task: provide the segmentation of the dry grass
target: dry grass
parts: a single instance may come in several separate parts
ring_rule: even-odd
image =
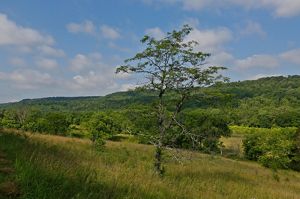
[[[5,158],[0,158],[0,165],[12,164],[11,163],[11,161],[9,160],[3,159]]]
[[[166,154],[166,176],[162,179],[153,172],[153,154],[154,150],[151,146],[125,142],[108,142],[105,150],[101,152],[95,151],[88,140],[66,138],[57,136],[41,135],[31,135],[26,139],[7,134],[6,140],[0,141],[0,146],[4,143],[10,144],[7,149],[14,149],[17,154],[16,166],[18,178],[23,189],[22,198],[132,198],[228,198],[232,199],[239,198],[253,198],[262,199],[267,198],[274,199],[291,198],[295,199],[300,198],[300,173],[282,170],[275,173],[253,162],[240,161],[214,156],[205,155],[200,153],[193,153],[193,159],[180,164],[175,161]],[[239,142],[232,139],[232,143]],[[22,150],[25,146],[26,150]]]
[[[9,167],[3,167],[1,168],[0,169],[0,173],[9,174],[11,174],[15,172],[15,170],[13,168]]]
[[[0,186],[0,194],[10,197],[16,197],[20,195],[20,191],[19,188],[15,182],[9,181],[7,182],[1,183]]]
[[[242,142],[243,138],[243,135],[237,135],[235,134],[230,137],[223,137],[222,136],[221,141],[225,147],[223,153],[225,157],[231,157],[242,158],[243,156],[243,146]]]

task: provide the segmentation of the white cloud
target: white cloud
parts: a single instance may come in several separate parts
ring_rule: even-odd
[[[165,33],[158,27],[154,27],[156,28],[150,28],[145,31],[145,35],[146,34],[150,36],[155,38],[156,39],[161,39],[165,37]]]
[[[263,37],[265,37],[267,35],[265,31],[264,31],[262,27],[258,22],[248,21],[246,25],[247,26],[243,28],[240,32],[240,33],[242,36],[253,35],[257,35]]]
[[[274,14],[278,17],[289,17],[296,16],[300,14],[300,1],[296,0],[247,0],[243,1],[237,0],[230,0],[234,3],[239,4],[248,8],[255,9],[260,8],[264,8],[272,10]]]
[[[276,56],[268,55],[254,55],[244,59],[240,59],[235,61],[234,65],[235,65],[237,69],[250,69],[255,67],[256,68],[274,68],[279,66],[281,64]]]
[[[65,55],[64,51],[60,49],[56,49],[52,47],[45,45],[41,45],[43,46],[39,46],[38,49],[41,53],[43,55],[55,57],[64,57]]]
[[[35,30],[30,28],[26,28],[16,24],[16,23],[8,19],[6,15],[0,13],[0,45],[29,45],[44,44],[51,45],[54,43],[54,39],[48,35],[44,35],[39,32]]]
[[[92,24],[94,23],[88,20],[87,20],[81,23],[71,23],[67,24],[67,26],[66,27],[69,32],[74,33],[81,33],[94,34],[96,29],[94,24]]]
[[[114,40],[120,38],[121,36],[119,32],[114,28],[107,25],[102,25],[100,28],[101,33],[104,38],[110,39]]]
[[[120,91],[126,91],[135,89],[137,86],[138,85],[132,84],[122,84],[120,87]]]
[[[112,78],[112,74],[105,74],[105,75],[102,73],[100,73],[105,71],[98,71],[98,73],[97,73],[93,71],[89,71],[87,74],[81,75],[77,75],[73,77],[72,81],[68,82],[67,85],[70,88],[74,90],[94,89],[96,88],[108,90],[112,89],[116,89],[118,86],[114,79]]]
[[[207,0],[144,0],[145,3],[150,4],[161,5],[162,3],[171,4],[180,4],[183,9],[188,10],[194,10],[198,11],[207,7],[212,8],[216,8],[221,9],[232,5],[239,6],[245,9],[267,9],[272,11],[275,16],[280,17],[289,17],[296,16],[300,14],[300,0],[213,0],[215,1]]]
[[[300,64],[300,49],[295,49],[288,51],[281,54],[280,53],[280,58],[288,62],[290,62],[296,64]]]
[[[26,61],[23,59],[18,57],[14,57],[10,59],[9,62],[11,65],[19,67],[23,67],[26,66]]]
[[[217,65],[222,66],[230,66],[234,59],[234,56],[231,54],[224,51],[222,51],[212,55],[208,60],[209,64]]]
[[[248,77],[247,79],[250,80],[256,80],[262,78],[276,76],[282,76],[279,74],[256,74],[256,75]]]
[[[36,60],[36,65],[41,68],[48,70],[50,70],[54,69],[58,67],[58,64],[56,60],[54,59],[42,58],[40,58]]]
[[[70,62],[70,67],[72,71],[74,71],[78,72],[84,70],[85,70],[93,68],[100,67],[101,63],[101,59],[102,55],[99,53],[92,53],[87,55],[81,54],[77,54]]]
[[[54,82],[51,76],[47,73],[42,73],[38,71],[34,70],[29,70],[25,69],[27,70],[17,70],[10,72],[4,73],[6,72],[0,72],[0,80],[10,82],[15,88],[22,89],[35,89],[48,85],[48,86]]]
[[[221,50],[222,49],[224,44],[232,40],[233,36],[232,37],[232,33],[229,29],[225,28],[209,29],[201,30],[196,28],[187,36],[186,40],[189,41],[194,40],[198,42],[199,44],[196,50],[205,51],[203,52],[213,53]]]
[[[71,66],[70,66],[73,71],[79,71],[84,69],[90,65],[90,60],[87,58],[88,57],[82,54],[77,54],[74,59],[71,60]]]
[[[278,16],[284,17],[288,17],[295,16],[300,14],[300,1],[298,0],[284,0],[286,1],[280,0],[266,0],[269,4],[275,7],[275,14]]]
[[[96,27],[92,21],[87,20],[81,23],[70,23],[66,25],[67,30],[72,33],[83,33],[91,35],[98,39],[103,38],[114,40],[121,38],[121,34],[120,34],[118,29],[115,28],[104,24],[99,27],[100,28]]]

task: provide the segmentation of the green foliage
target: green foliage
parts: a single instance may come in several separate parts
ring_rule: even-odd
[[[187,132],[179,134],[175,137],[174,143],[176,147],[199,150],[209,153],[214,152],[219,152],[222,143],[218,140],[222,137],[226,137],[231,135],[231,131],[228,126],[228,120],[221,114],[215,111],[209,112],[198,109],[200,110],[187,111],[182,114],[181,119],[187,131]],[[168,144],[172,144],[170,141]]]
[[[187,100],[182,109],[191,109],[198,108],[210,110],[211,109],[219,109],[225,116],[229,116],[230,123],[234,125],[268,128],[277,127],[297,127],[300,123],[300,75],[282,77],[284,76],[262,78],[257,80],[236,82],[215,85],[210,87],[200,88],[193,88],[193,97]],[[28,100],[24,100],[18,103],[0,104],[0,110],[7,109],[5,110],[15,112],[25,107],[31,110],[34,109],[39,110],[44,113],[49,112],[61,112],[73,114],[74,120],[72,123],[79,125],[81,114],[87,112],[112,111],[121,112],[127,109],[139,109],[140,106],[149,106],[155,101],[157,93],[152,90],[138,90],[125,92],[118,92],[102,97],[49,98]],[[175,92],[166,95],[166,102],[177,97]],[[9,120],[8,124],[13,126],[16,124]],[[168,107],[170,110],[174,107]]]
[[[70,123],[69,123],[65,114],[57,113],[50,113],[48,114],[47,114],[45,119],[46,119],[48,123],[49,124],[45,126],[49,128],[47,130],[46,132],[52,133],[58,135],[64,135],[67,131],[69,127]]]
[[[5,127],[6,128],[14,128],[16,129],[21,127],[21,124],[17,121],[16,112],[17,111],[9,111],[3,110],[5,111],[2,111],[0,120],[1,126]]]
[[[103,142],[104,140],[109,138],[118,133],[122,130],[119,124],[115,121],[114,121],[112,117],[106,113],[102,112],[98,112],[91,115],[88,119],[84,124],[86,127],[91,133],[91,140],[94,142],[98,143],[99,145],[103,144],[104,146]]]
[[[67,118],[68,114],[56,112],[44,113],[38,110],[32,109],[25,109],[21,110],[7,110],[3,111],[0,118],[0,125],[6,128],[22,129],[28,131],[46,133],[61,135],[65,135],[69,128],[70,123]]]
[[[263,165],[275,169],[281,168],[288,169],[288,168],[297,169],[295,166],[300,164],[299,157],[299,137],[300,131],[293,130],[279,129],[265,129],[258,132],[253,132],[247,135],[245,140],[243,142],[244,147],[245,157],[251,160],[255,160],[261,163]]]

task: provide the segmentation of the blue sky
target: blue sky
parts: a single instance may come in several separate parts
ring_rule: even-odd
[[[208,63],[229,67],[225,74],[230,77],[232,81],[251,79],[275,75],[292,75],[300,73],[300,1],[296,0],[153,0],[55,0],[48,1],[34,0],[21,1],[14,0],[2,0],[0,6],[0,103],[20,100],[26,98],[34,98],[52,96],[75,96],[102,95],[131,88],[139,81],[134,76],[113,74],[117,65],[122,64],[124,59],[131,57],[142,48],[139,41],[143,35],[148,34],[157,38],[162,38],[166,32],[179,28],[184,24],[190,24],[194,29],[188,38],[199,42],[198,50],[213,53]]]

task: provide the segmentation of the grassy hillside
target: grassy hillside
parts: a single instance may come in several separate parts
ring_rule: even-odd
[[[81,198],[85,199],[90,198],[184,198],[228,198],[232,199],[239,198],[246,198],[295,199],[300,198],[300,174],[292,171],[279,171],[276,175],[270,170],[264,168],[253,162],[237,161],[216,156],[211,156],[198,153],[192,153],[192,160],[185,160],[182,165],[168,157],[166,162],[167,170],[165,178],[159,178],[153,171],[153,161],[152,156],[154,148],[150,146],[126,142],[108,142],[105,150],[101,152],[96,152],[88,140],[76,139],[48,135],[30,134],[26,138],[11,132],[2,132],[0,138],[0,150],[14,163],[15,171],[11,177],[3,177],[4,173],[0,173],[0,182],[8,179],[13,180],[18,186],[18,190],[21,194],[19,198],[45,198],[50,199]]]

